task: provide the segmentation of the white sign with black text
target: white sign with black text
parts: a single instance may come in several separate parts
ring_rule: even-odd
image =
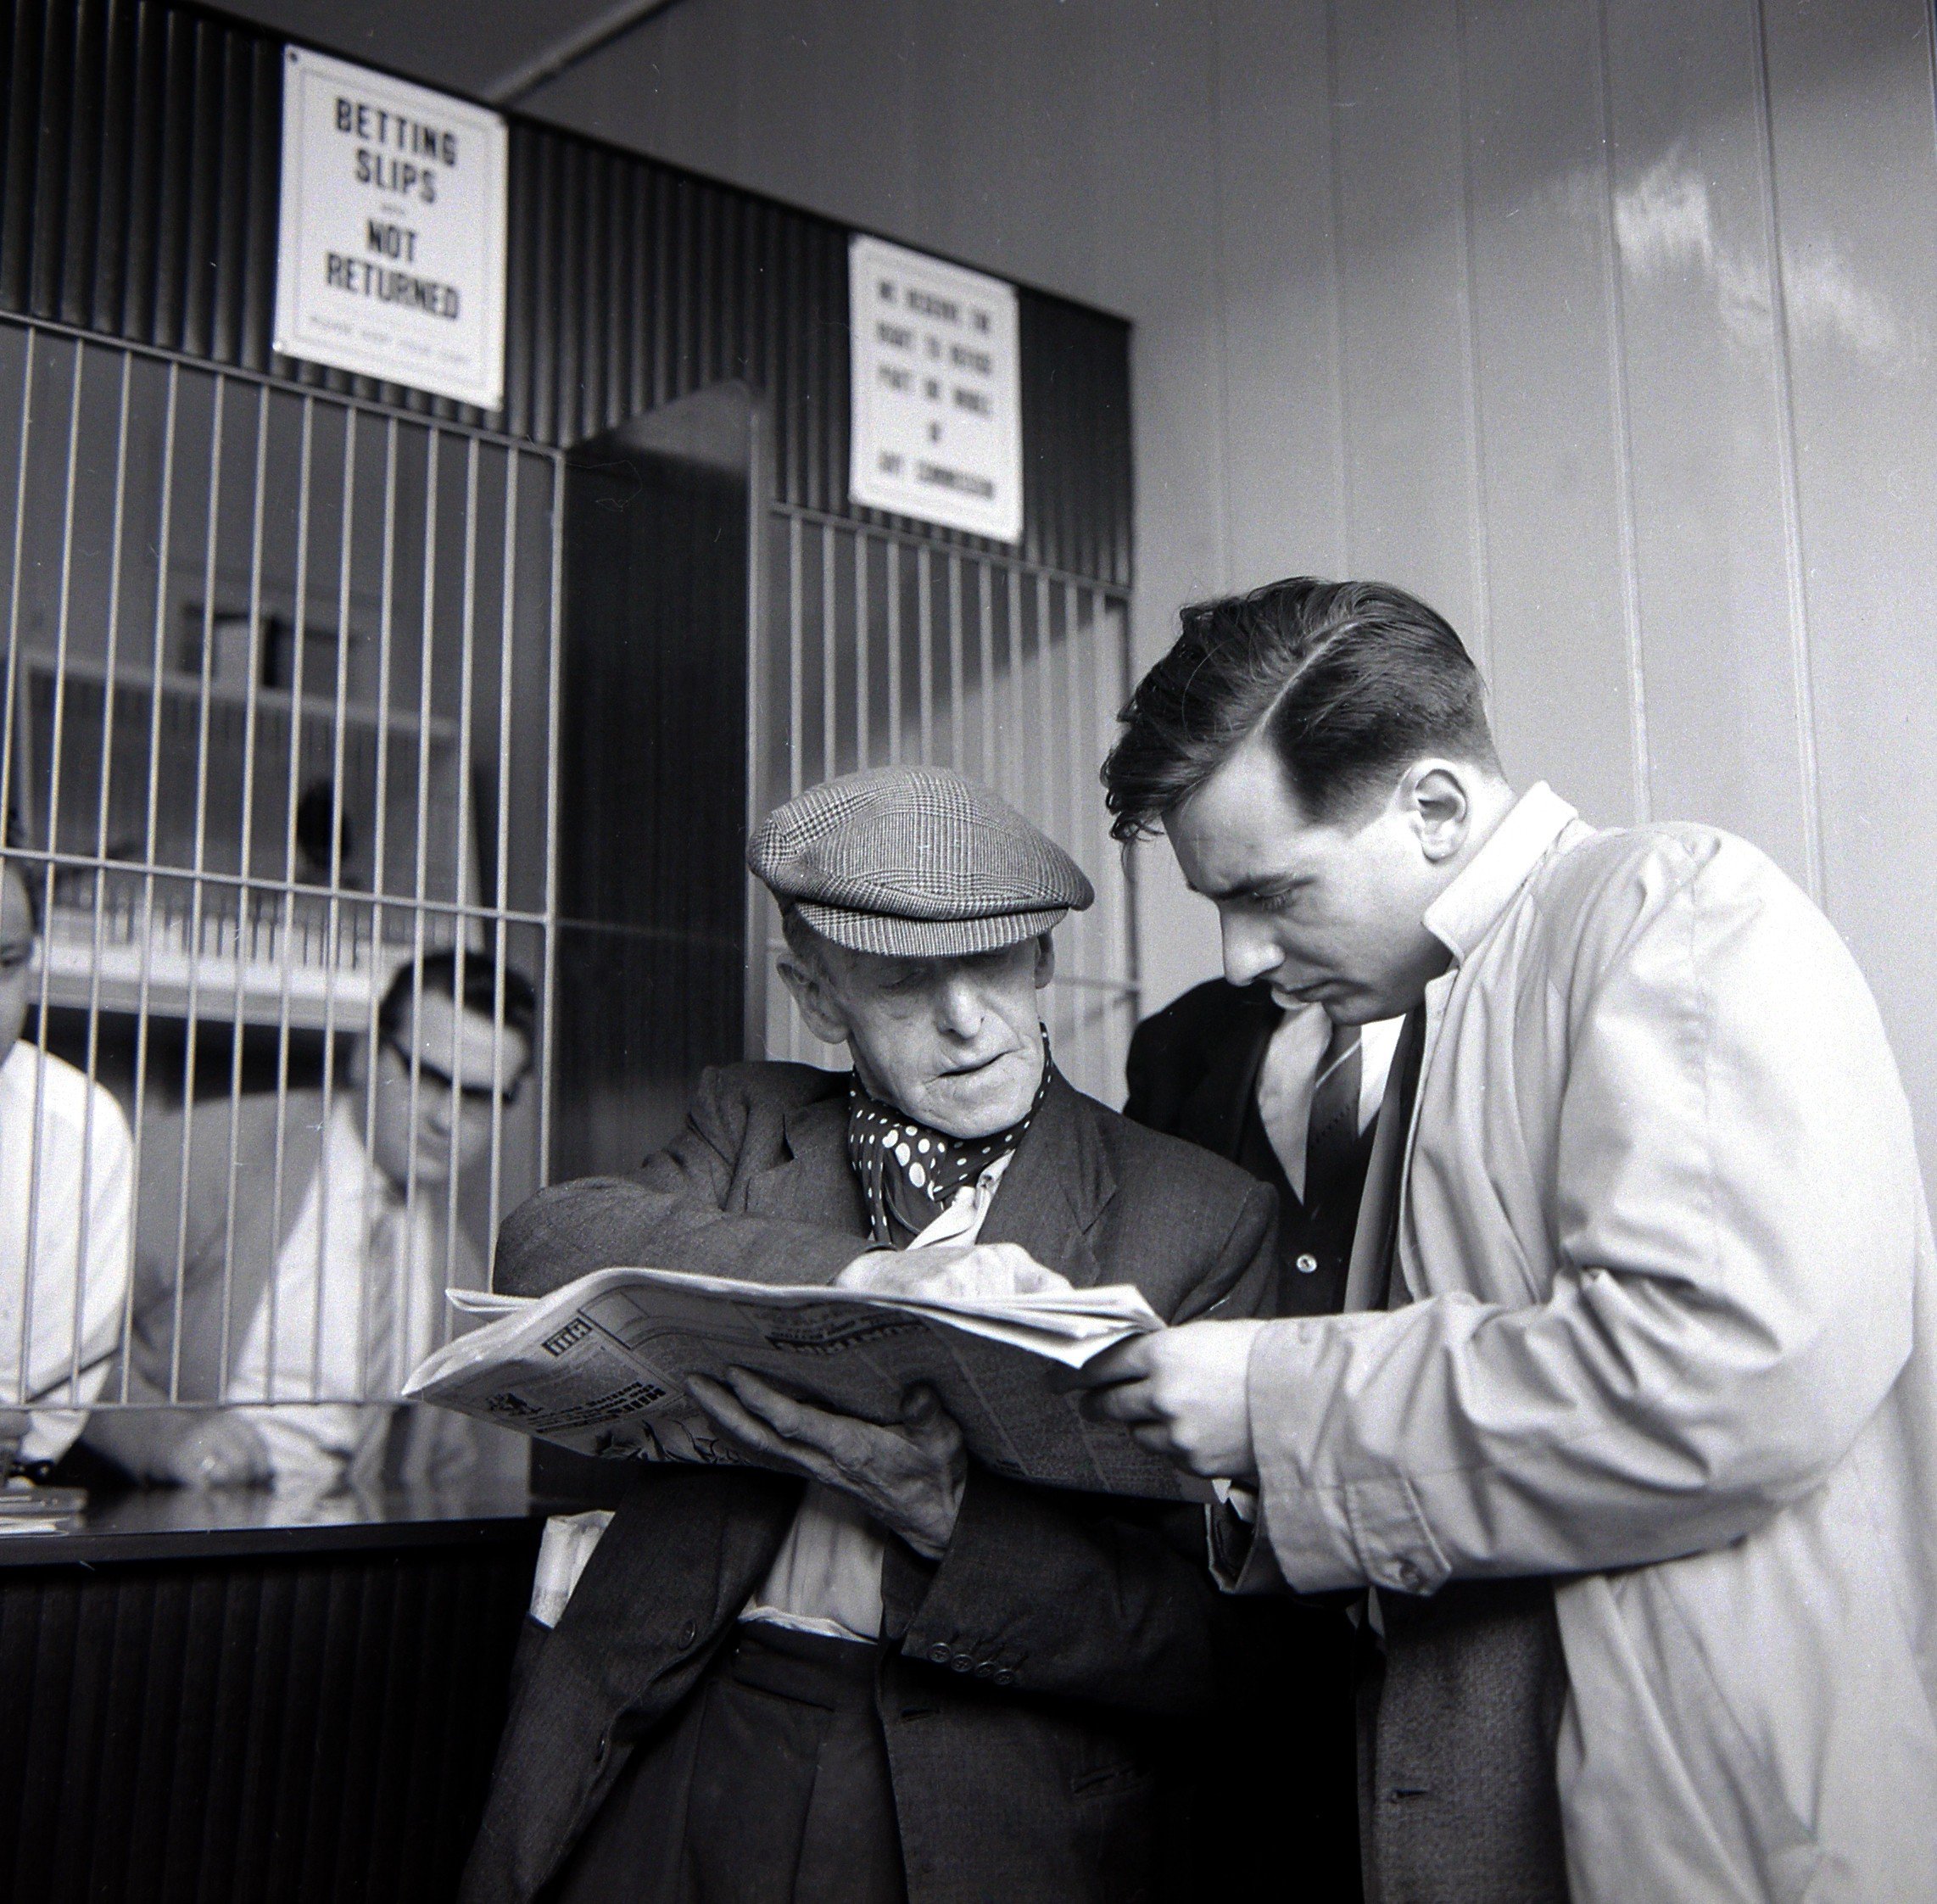
[[[874,238],[857,236],[850,243],[852,399],[851,493],[857,503],[1006,542],[1019,542],[1023,530],[1022,456],[1016,293],[1010,284]]]
[[[494,411],[503,407],[507,155],[505,121],[488,109],[293,46],[285,59],[279,254],[273,345],[282,354],[424,390]]]

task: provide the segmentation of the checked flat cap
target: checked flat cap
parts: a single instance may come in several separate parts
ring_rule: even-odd
[[[841,776],[812,788],[767,815],[749,841],[747,864],[783,904],[792,902],[815,931],[851,950],[906,958],[952,957],[999,949],[1050,930],[1070,909],[1086,909],[1095,899],[1091,882],[1065,851],[992,792],[952,771],[928,767],[890,767]]]

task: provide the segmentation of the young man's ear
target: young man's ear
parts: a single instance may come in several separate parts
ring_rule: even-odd
[[[804,962],[790,951],[777,959],[777,969],[805,1023],[822,1042],[838,1045],[848,1041],[850,1026],[823,970],[817,962]]]
[[[1436,863],[1456,857],[1465,844],[1474,810],[1465,771],[1460,763],[1437,759],[1424,759],[1409,768],[1401,783],[1400,797],[1409,804],[1426,858]]]

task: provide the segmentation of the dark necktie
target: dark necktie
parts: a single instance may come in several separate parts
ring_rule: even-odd
[[[1355,1025],[1334,1026],[1315,1080],[1309,1120],[1303,1203],[1312,1212],[1324,1206],[1330,1193],[1352,1161],[1360,1136],[1359,1110],[1363,1070],[1359,1028]]]

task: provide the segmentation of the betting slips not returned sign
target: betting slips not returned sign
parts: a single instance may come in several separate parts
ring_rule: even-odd
[[[506,136],[504,120],[485,109],[293,46],[285,59],[280,229],[274,348],[285,355],[414,388],[494,411],[504,406]]]
[[[850,265],[852,390],[851,494],[857,503],[1002,541],[1019,542],[1023,529],[1022,461],[1016,293],[1009,284],[874,238],[857,235],[851,240]]]

